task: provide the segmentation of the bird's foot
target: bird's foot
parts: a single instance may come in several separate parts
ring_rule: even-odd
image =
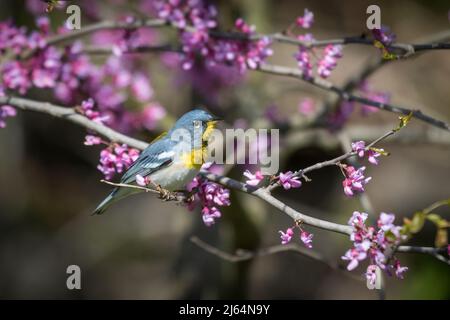
[[[172,194],[169,190],[162,188],[159,184],[158,186],[157,184],[156,189],[159,193],[159,197],[164,200],[167,201],[171,200],[172,196]]]

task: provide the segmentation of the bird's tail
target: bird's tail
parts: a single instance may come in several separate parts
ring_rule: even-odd
[[[119,188],[115,188],[97,207],[92,214],[93,215],[101,214],[105,212],[109,207],[112,204],[116,201],[119,200],[117,196],[116,198],[116,194],[118,193]]]

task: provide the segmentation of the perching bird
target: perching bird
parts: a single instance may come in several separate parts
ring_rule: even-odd
[[[120,184],[127,184],[136,185],[136,176],[139,175],[150,180],[154,185],[158,185],[162,188],[171,191],[180,190],[195,177],[204,161],[204,157],[206,150],[208,139],[218,120],[218,118],[203,110],[196,109],[185,114],[177,120],[175,124],[167,133],[162,135],[151,143],[140,155],[124,174],[121,179]],[[107,198],[102,201],[92,214],[101,214],[113,203],[129,195],[144,191],[138,189],[126,187],[116,187]]]

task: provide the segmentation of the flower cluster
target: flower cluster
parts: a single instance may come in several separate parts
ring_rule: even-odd
[[[304,245],[308,248],[312,248],[312,242],[313,234],[310,233],[306,231],[301,228],[300,223],[296,223],[296,225],[287,229],[286,230],[285,232],[280,230],[279,232],[280,236],[281,242],[284,245],[290,242],[292,239],[294,235],[294,231],[296,228],[299,229],[300,235],[300,239]]]
[[[335,111],[329,114],[328,121],[329,128],[332,130],[337,130],[343,127],[343,126],[347,121],[350,117],[354,110],[358,104],[361,108],[361,114],[365,116],[380,110],[379,108],[370,105],[362,104],[351,101],[343,101]],[[367,81],[363,81],[358,87],[358,91],[362,97],[366,98],[373,101],[383,104],[389,103],[390,99],[390,95],[387,93],[373,90],[369,85]]]
[[[246,170],[243,174],[244,176],[248,178],[248,179],[246,182],[247,185],[252,186],[256,186],[265,178],[260,170],[258,170],[253,174],[248,170]]]
[[[365,223],[368,216],[367,213],[355,211],[348,222],[349,225],[353,227],[353,231],[350,236],[350,239],[353,243],[353,248],[349,249],[342,258],[349,262],[347,268],[350,271],[356,268],[360,262],[364,260],[368,257],[371,263],[367,269],[366,276],[370,283],[375,284],[376,278],[376,268],[378,267],[390,275],[393,273],[402,280],[404,272],[409,268],[401,266],[399,261],[393,255],[394,247],[400,244],[405,238],[401,233],[401,226],[394,226],[395,214],[381,213],[377,222],[377,228],[373,227],[367,227]]]
[[[193,68],[195,64],[197,56],[201,56],[206,64],[213,66],[217,64],[236,66],[242,74],[247,68],[256,69],[268,56],[272,55],[272,51],[269,47],[271,43],[268,38],[263,38],[255,40],[249,39],[255,32],[255,28],[246,24],[242,18],[236,19],[235,26],[236,30],[244,35],[244,39],[217,39],[210,36],[209,31],[217,26],[217,11],[215,7],[211,5],[205,5],[202,0],[188,1],[179,0],[181,1],[156,1],[155,6],[158,17],[166,20],[180,30],[180,38],[184,55],[182,66],[184,70],[189,70]]]
[[[352,166],[342,165],[343,170],[346,177],[342,183],[344,190],[345,195],[350,197],[357,193],[364,192],[364,187],[371,179],[371,177],[365,177],[364,172],[366,168],[364,166],[356,169]]]
[[[210,226],[214,224],[216,219],[221,217],[221,213],[218,207],[224,206],[228,206],[231,204],[230,199],[230,191],[222,186],[216,183],[203,179],[198,175],[188,186],[188,191],[195,191],[194,199],[189,205],[189,209],[193,209],[196,203],[200,203],[202,207],[202,217],[203,221],[206,226]]]
[[[307,29],[311,27],[314,21],[314,13],[305,8],[304,11],[304,15],[297,18],[296,21],[296,25],[303,28]]]
[[[299,46],[299,50],[298,51],[293,57],[297,60],[297,64],[304,78],[309,79],[313,77],[313,63],[312,65],[310,54],[308,49],[304,46]],[[307,37],[303,37],[299,36],[299,40],[303,40]],[[312,35],[311,38],[312,40]]]
[[[287,171],[289,172],[279,174],[279,182],[284,189],[287,190],[293,188],[297,188],[301,187],[302,183],[299,177],[294,175],[295,174],[291,171]]]
[[[337,65],[337,60],[342,57],[342,46],[329,44],[323,50],[321,58],[316,61],[315,65],[317,74],[323,78],[327,78],[330,76],[331,72]],[[299,45],[299,48],[294,57],[297,61],[298,66],[301,71],[304,78],[310,80],[313,76],[313,71],[314,65],[311,58],[311,48],[305,45]],[[297,17],[296,25],[302,28],[307,29],[311,27],[314,21],[314,14],[306,8],[303,16]],[[297,35],[297,39],[304,42],[311,43],[315,40],[312,34],[308,33]]]
[[[2,105],[4,106],[0,106],[0,128],[2,128],[6,127],[6,123],[5,120],[7,117],[11,117],[16,116],[17,111],[16,110],[16,109],[11,106],[7,105]]]
[[[83,100],[80,108],[80,112],[88,118],[93,121],[102,124],[104,124],[105,121],[108,120],[108,116],[102,116],[100,112],[99,111],[95,111],[94,108],[95,103],[93,99],[89,98],[88,100]]]
[[[389,27],[383,25],[380,29],[372,29],[372,34],[375,40],[376,40],[380,41],[383,45],[388,46],[392,44],[396,39],[396,34],[392,33]]]
[[[379,161],[378,159],[381,155],[381,153],[375,150],[370,148],[366,151],[366,146],[364,141],[359,141],[351,143],[351,147],[354,152],[356,152],[359,158],[363,158],[367,152],[368,161],[374,165],[378,165]],[[379,149],[379,151],[383,152],[385,150],[383,149]]]
[[[138,64],[140,58],[135,56],[111,56],[105,63],[100,66],[93,64],[88,56],[83,53],[83,45],[79,42],[75,42],[67,46],[62,50],[47,44],[46,38],[51,35],[48,17],[39,17],[36,21],[39,30],[28,33],[24,27],[19,28],[8,22],[0,23],[0,56],[7,55],[24,58],[13,60],[6,59],[0,65],[0,87],[2,91],[7,90],[15,91],[22,95],[27,93],[32,87],[52,89],[57,99],[66,104],[75,104],[86,98],[91,97],[95,100],[97,109],[102,115],[102,122],[120,131],[129,132],[136,129],[147,128],[154,128],[156,122],[164,116],[164,112],[158,104],[152,101],[153,95],[153,90],[148,77],[141,69]],[[110,37],[98,36],[101,32],[94,34],[91,41],[95,44],[113,43],[120,46],[122,50],[144,44],[151,43],[155,38],[153,33],[149,33],[147,27],[130,30],[104,31],[109,33]],[[125,109],[125,103],[129,98],[133,98],[143,106],[143,110],[132,112]],[[92,114],[91,110],[86,110],[86,114]],[[60,34],[68,30],[60,29]],[[130,23],[135,20],[127,18]]]
[[[97,167],[104,175],[106,180],[111,180],[113,176],[117,173],[122,173],[131,166],[134,161],[138,158],[140,153],[137,149],[131,148],[124,144],[121,145],[117,144],[113,144],[102,150],[100,154],[100,162]]]
[[[331,72],[337,65],[337,59],[341,58],[342,56],[342,46],[340,45],[332,45],[330,44],[325,47],[322,54],[322,58],[320,59],[318,63],[317,70],[318,74],[323,78],[327,78],[330,76]]]

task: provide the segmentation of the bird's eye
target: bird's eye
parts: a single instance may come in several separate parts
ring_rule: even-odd
[[[196,120],[194,121],[193,122],[194,128],[198,129],[199,128],[201,127],[201,121]]]

